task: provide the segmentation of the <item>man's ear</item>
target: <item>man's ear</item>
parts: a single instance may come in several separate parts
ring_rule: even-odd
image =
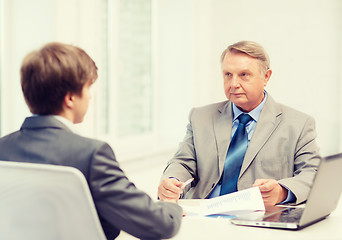
[[[71,93],[69,92],[65,95],[64,100],[64,104],[66,108],[71,109],[73,108],[74,104],[74,95]]]
[[[270,69],[268,69],[265,74],[264,85],[265,86],[266,86],[272,74],[272,70]]]

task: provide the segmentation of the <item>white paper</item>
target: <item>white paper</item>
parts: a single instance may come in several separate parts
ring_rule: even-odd
[[[255,211],[264,211],[265,209],[262,197],[258,187],[255,187],[243,190],[229,194],[210,199],[190,200],[180,200],[178,205],[182,206],[186,214],[190,216],[202,216],[215,214],[226,215],[233,215],[235,216]]]

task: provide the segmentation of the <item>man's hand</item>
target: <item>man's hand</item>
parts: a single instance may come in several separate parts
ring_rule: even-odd
[[[265,206],[272,206],[285,200],[287,196],[288,192],[288,190],[284,188],[280,185],[278,183],[275,179],[256,179],[256,180],[253,185],[255,188],[255,186],[259,187],[264,203]]]
[[[158,196],[160,200],[165,201],[177,203],[180,196],[180,195],[183,191],[181,187],[183,183],[177,180],[178,179],[167,178],[162,180],[158,188]]]

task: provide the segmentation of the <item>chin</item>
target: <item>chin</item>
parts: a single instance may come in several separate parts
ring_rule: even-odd
[[[249,112],[244,109],[249,108],[247,107],[246,106],[246,102],[244,101],[235,100],[231,100],[240,110],[244,112]]]
[[[242,97],[231,96],[229,99],[231,101],[237,106],[240,106],[245,104],[246,103],[246,99]]]

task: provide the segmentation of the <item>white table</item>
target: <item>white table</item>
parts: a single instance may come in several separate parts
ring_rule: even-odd
[[[295,231],[287,230],[270,229],[253,227],[238,226],[231,224],[229,219],[222,219],[203,217],[184,217],[182,223],[179,233],[171,239],[176,240],[224,240],[234,239],[239,240],[317,240],[342,240],[342,198],[340,198],[339,204],[336,210],[329,216],[323,220],[300,230]],[[122,240],[137,239],[126,233],[122,232],[117,239]]]

